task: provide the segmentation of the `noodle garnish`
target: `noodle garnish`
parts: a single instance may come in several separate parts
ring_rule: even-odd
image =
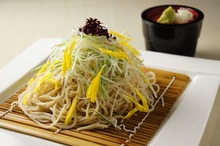
[[[67,115],[65,121],[65,125],[67,125],[71,122],[76,106],[76,105],[79,99],[77,95],[76,96],[73,100],[70,108],[67,113]]]
[[[133,99],[132,97],[124,95],[126,98],[133,102],[136,107],[130,111],[129,112],[125,117],[123,117],[122,121],[123,123],[124,119],[126,119],[130,117],[138,111],[143,112],[147,112],[149,110],[149,106],[148,106],[146,98],[135,88],[136,93],[137,93],[141,100],[143,104],[144,105],[142,105]]]
[[[89,98],[92,103],[94,103],[96,99],[98,90],[99,88],[100,80],[102,72],[105,66],[106,65],[104,65],[96,76],[92,81],[88,88],[86,93],[86,97]]]
[[[108,32],[113,35],[122,40],[126,41],[130,41],[132,39],[127,37],[126,37],[123,35],[117,32],[110,30]]]

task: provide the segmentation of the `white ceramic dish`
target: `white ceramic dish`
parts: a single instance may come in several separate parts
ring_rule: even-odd
[[[185,91],[181,96],[180,99],[172,110],[167,118],[151,142],[149,146],[172,146],[176,145],[181,146],[195,146],[199,145],[202,136],[208,120],[220,83],[220,61],[202,59],[165,54],[145,51],[141,51],[145,64],[150,67],[171,71],[187,74],[191,78],[191,82]],[[40,39],[28,48],[21,54],[4,67],[0,69],[0,103],[5,100],[26,84],[26,82],[30,79],[32,75],[29,70],[31,70],[46,60],[50,52],[50,48],[61,41],[61,39]],[[60,144],[46,140],[12,131],[0,128],[0,141],[7,145],[13,146],[32,145],[32,146],[39,145],[55,146]]]

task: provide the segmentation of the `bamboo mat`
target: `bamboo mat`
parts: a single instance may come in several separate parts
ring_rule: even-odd
[[[128,138],[129,134],[124,132],[119,132],[115,130],[112,126],[107,129],[101,130],[81,131],[79,132],[74,129],[68,130],[62,130],[57,134],[53,134],[56,130],[55,128],[50,130],[41,128],[27,117],[23,113],[18,107],[15,107],[13,111],[0,118],[0,127],[8,129],[30,135],[49,140],[66,145],[87,146],[99,146],[103,145],[108,146],[117,146],[123,144]],[[149,69],[156,73],[157,82],[161,88],[160,94],[162,93],[174,76],[175,76],[175,80],[167,91],[164,96],[165,106],[162,107],[160,102],[157,104],[155,110],[149,114],[147,118],[142,125],[130,142],[125,145],[132,146],[140,146],[147,145],[151,140],[159,128],[177,99],[185,89],[190,80],[190,79],[187,75],[171,72],[154,69]],[[17,96],[25,90],[25,87],[18,92],[0,105],[0,115],[1,115],[8,110],[12,102],[17,100]],[[132,129],[142,120],[146,113],[139,113],[133,116],[129,119],[124,121],[126,126]]]

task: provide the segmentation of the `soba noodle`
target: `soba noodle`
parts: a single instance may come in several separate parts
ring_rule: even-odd
[[[137,112],[150,112],[153,108],[159,87],[156,83],[155,73],[146,71],[138,51],[127,43],[130,39],[121,34],[112,31],[108,31],[109,37],[102,35],[95,35],[87,34],[82,31],[73,31],[71,36],[59,44],[54,46],[51,54],[46,63],[40,67],[34,78],[30,80],[26,89],[23,93],[19,95],[18,105],[24,113],[43,128],[48,128],[57,127],[61,129],[67,129],[76,128],[80,130],[99,128],[103,129],[111,125],[115,126],[126,119],[128,119]]]

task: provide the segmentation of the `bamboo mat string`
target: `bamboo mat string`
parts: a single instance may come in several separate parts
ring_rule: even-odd
[[[0,118],[4,117],[4,116],[10,112],[12,112],[13,109],[18,105],[17,101],[16,101],[12,103],[9,109],[2,114],[1,116],[0,114]]]
[[[62,129],[60,128],[58,129],[54,132],[55,135],[59,133]]]
[[[137,126],[135,126],[133,131],[129,130],[130,131],[133,133],[129,134],[129,136],[127,140],[126,139],[125,143],[121,144],[120,146],[126,146],[124,145],[126,144],[130,142],[131,142],[132,138],[133,137],[134,137],[137,131],[141,126],[145,120],[148,116],[153,110],[152,110],[148,112]],[[164,100],[163,97],[164,95],[175,80],[177,78],[174,76],[165,89],[160,96],[156,101],[153,106],[154,107],[157,105],[160,100]]]

